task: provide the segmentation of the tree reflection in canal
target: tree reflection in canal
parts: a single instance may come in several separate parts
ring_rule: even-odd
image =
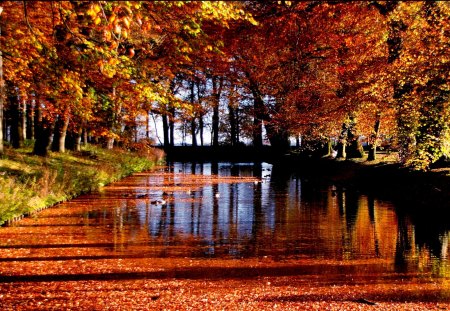
[[[448,231],[435,232],[436,236],[429,236],[427,241],[417,243],[415,226],[407,215],[398,215],[392,203],[337,186],[293,176],[274,175],[270,164],[234,163],[174,163],[163,171],[139,174],[104,190],[103,198],[120,197],[121,204],[116,206],[113,219],[103,222],[113,221],[114,232],[120,245],[144,240],[148,245],[139,249],[148,255],[162,257],[213,257],[228,258],[269,257],[279,260],[290,258],[310,258],[336,260],[355,260],[375,262],[382,265],[387,271],[410,272],[417,270],[447,275]],[[98,215],[108,215],[108,209],[90,213],[90,222],[100,221]],[[155,204],[155,199],[165,198],[166,204]],[[133,194],[123,198],[131,189]]]

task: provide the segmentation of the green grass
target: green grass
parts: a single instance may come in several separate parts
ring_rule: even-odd
[[[80,152],[52,153],[46,158],[31,155],[31,147],[17,150],[7,148],[4,154],[0,155],[0,224],[41,209],[72,198],[81,194],[96,190],[105,185],[134,173],[150,169],[163,157],[159,150],[151,150],[139,153],[134,153],[118,149],[108,150],[89,145]]]

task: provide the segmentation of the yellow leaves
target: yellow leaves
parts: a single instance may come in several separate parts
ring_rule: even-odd
[[[129,19],[125,17],[125,18],[122,19],[122,21],[125,27],[128,28],[130,27],[130,21]]]
[[[186,53],[190,53],[192,52],[192,48],[189,46],[183,46],[180,50],[181,52]]]
[[[94,21],[98,16],[101,11],[102,10],[100,5],[98,4],[94,4],[89,7],[90,8],[86,11],[86,15],[90,16]]]
[[[292,5],[292,1],[278,1],[277,3],[280,5],[284,4],[284,5],[288,6],[288,7]]]
[[[94,21],[94,24],[97,25],[101,23],[101,18],[97,16]]]
[[[87,12],[85,13],[93,19],[97,16],[97,13],[91,8],[90,8],[86,11]]]
[[[109,30],[105,30],[103,33],[103,39],[107,42],[109,42],[111,39],[111,32]]]
[[[92,6],[92,10],[97,14],[101,11],[101,6],[99,4],[95,4]]]
[[[108,64],[112,65],[113,66],[117,65],[119,62],[120,61],[116,58],[111,58],[110,60],[109,58]]]
[[[246,12],[241,8],[232,2],[220,1],[202,1],[201,4],[202,15],[207,18],[212,20],[216,20],[224,26],[228,28],[228,24],[227,21],[232,20],[237,20],[241,19],[249,22],[254,25],[258,25],[257,21],[251,16],[251,14]]]

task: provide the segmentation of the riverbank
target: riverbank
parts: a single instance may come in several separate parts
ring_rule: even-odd
[[[47,157],[31,156],[31,148],[26,148],[15,150],[7,148],[4,154],[0,156],[0,225],[13,221],[60,202],[68,200],[78,195],[92,191],[112,182],[134,173],[150,169],[162,159],[163,153],[158,149],[150,149],[144,152],[134,153],[118,149],[108,150],[91,145],[86,147],[80,152],[52,153]]]
[[[295,156],[287,156],[275,164],[283,170],[295,171],[310,178],[322,179],[341,187],[352,188],[365,193],[374,195],[380,198],[395,201],[409,210],[430,210],[450,213],[450,168],[436,168],[426,172],[414,171],[404,168],[394,159],[396,155],[381,155],[377,161],[353,160],[339,160],[327,158],[314,159]]]

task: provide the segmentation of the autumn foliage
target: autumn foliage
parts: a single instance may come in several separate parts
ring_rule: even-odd
[[[151,117],[162,119],[164,146],[174,145],[174,131],[180,130],[184,139],[190,136],[192,145],[205,144],[204,131],[210,128],[213,146],[222,143],[235,145],[247,140],[257,147],[267,142],[279,149],[289,148],[289,137],[301,137],[302,145],[332,142],[342,157],[355,155],[351,148],[365,138],[372,152],[382,142],[398,149],[401,162],[416,169],[425,169],[449,153],[449,23],[450,7],[447,2],[349,1],[302,1],[298,2],[156,1],[6,1],[1,4],[1,63],[2,95],[0,105],[2,136],[0,152],[5,139],[18,148],[26,137],[35,139],[34,153],[45,155],[48,149],[64,152],[65,148],[76,149],[83,143],[98,142],[110,148],[116,144],[127,146],[138,140],[140,128],[147,128]]]

